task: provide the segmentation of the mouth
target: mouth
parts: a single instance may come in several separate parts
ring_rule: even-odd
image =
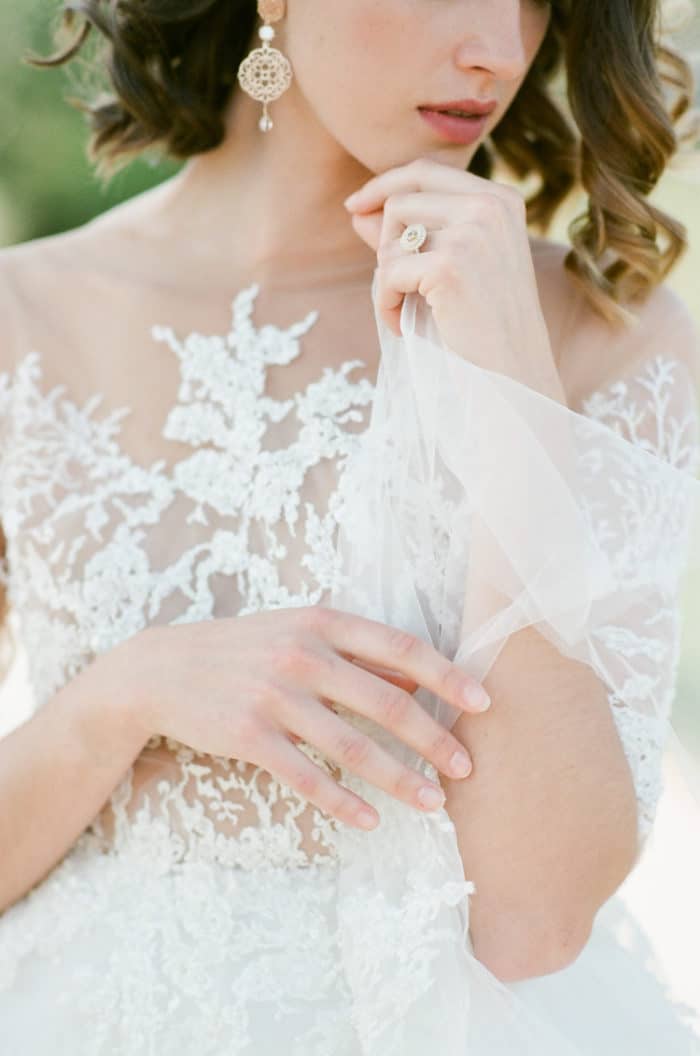
[[[422,118],[445,139],[450,142],[466,145],[474,142],[482,136],[488,122],[489,113],[470,113],[454,109],[436,109],[419,106],[418,110]]]

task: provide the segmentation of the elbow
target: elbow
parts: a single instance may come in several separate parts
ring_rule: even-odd
[[[593,926],[594,916],[562,920],[553,914],[541,924],[526,920],[508,921],[501,920],[498,927],[480,935],[472,936],[473,954],[503,983],[517,982],[558,972],[572,965],[583,951],[589,940]]]
[[[604,865],[593,871],[584,869],[572,889],[570,875],[557,892],[556,886],[549,887],[547,900],[529,901],[525,904],[511,899],[511,912],[503,912],[504,899],[498,904],[488,901],[473,905],[471,937],[474,954],[503,983],[515,982],[555,973],[572,965],[583,951],[590,938],[596,916],[600,908],[615,893],[637,861],[638,845],[635,839],[625,840],[619,839],[614,851],[603,858]]]

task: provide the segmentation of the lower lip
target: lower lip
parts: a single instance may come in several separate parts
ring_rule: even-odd
[[[457,117],[431,110],[419,108],[420,116],[446,139],[451,142],[464,145],[473,143],[481,137],[488,121],[488,115],[477,117]]]

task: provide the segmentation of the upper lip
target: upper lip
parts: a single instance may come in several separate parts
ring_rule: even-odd
[[[453,101],[436,104],[424,104],[418,109],[443,110],[460,110],[468,114],[490,114],[498,105],[497,101],[488,101],[484,102],[473,99],[462,99]]]

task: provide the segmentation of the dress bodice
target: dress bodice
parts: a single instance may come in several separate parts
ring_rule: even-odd
[[[371,363],[330,355],[317,371],[304,364],[303,341],[318,319],[314,310],[288,328],[254,324],[253,315],[258,287],[252,284],[233,299],[231,328],[225,334],[178,334],[166,325],[154,325],[150,336],[173,352],[179,369],[178,398],[163,421],[148,423],[151,433],[160,429],[164,456],[148,464],[135,461],[119,443],[128,405],[105,411],[102,392],[78,405],[61,386],[45,388],[40,350],[29,347],[12,372],[0,376],[0,408],[3,423],[2,518],[9,549],[4,575],[11,605],[18,614],[37,708],[92,660],[149,625],[190,622],[325,602],[341,569],[334,545],[340,515],[339,484],[345,465],[367,423],[375,390]],[[243,761],[203,755],[186,746],[154,735],[84,837],[116,846],[140,841],[168,861],[204,857],[251,870],[262,861],[299,865],[333,859],[335,823],[261,768]],[[697,419],[688,406],[680,417],[668,402],[682,366],[658,354],[633,375],[588,395],[583,411],[681,468],[698,464]],[[621,706],[611,697],[612,710],[635,778],[643,833],[651,824],[660,786],[661,722]],[[337,776],[341,771],[304,741],[301,749]],[[631,518],[650,515],[642,509],[628,511]]]

